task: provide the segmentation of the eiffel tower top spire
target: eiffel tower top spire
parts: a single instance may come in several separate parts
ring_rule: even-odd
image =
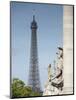
[[[35,19],[35,15],[33,15],[33,20],[31,24],[31,29],[37,29],[37,23]]]
[[[33,21],[35,21],[35,15],[33,15]]]

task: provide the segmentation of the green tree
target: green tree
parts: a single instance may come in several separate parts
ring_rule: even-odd
[[[14,78],[12,82],[12,98],[22,97],[33,96],[41,96],[41,93],[35,92],[32,91],[31,87],[25,85],[25,83],[21,80],[17,79],[19,78]]]

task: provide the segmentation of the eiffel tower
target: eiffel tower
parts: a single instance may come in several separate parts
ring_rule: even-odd
[[[35,15],[33,15],[33,21],[31,23],[31,44],[30,57],[30,62],[29,75],[28,85],[31,86],[32,90],[35,92],[41,92],[40,82],[39,71],[38,58],[37,44],[37,27],[38,29],[37,23],[35,19]]]

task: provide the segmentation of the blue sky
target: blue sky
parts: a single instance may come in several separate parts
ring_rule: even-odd
[[[42,89],[44,89],[44,84],[46,83],[47,79],[47,70],[48,64],[52,63],[52,68],[53,66],[53,62],[56,57],[57,47],[60,46],[62,47],[63,45],[63,6],[61,5],[43,4],[27,3],[15,2],[11,2],[11,30],[12,52],[12,78],[15,77],[16,77],[22,80],[27,84],[28,80],[30,58],[30,54],[31,38],[31,32],[30,25],[33,19],[33,15],[35,15],[35,18],[38,26],[37,33],[37,37],[38,51],[39,69],[40,73],[40,77],[41,85]]]

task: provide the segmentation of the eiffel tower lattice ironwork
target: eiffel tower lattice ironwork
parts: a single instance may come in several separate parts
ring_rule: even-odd
[[[35,16],[33,16],[33,21],[31,23],[31,45],[30,58],[30,62],[29,75],[28,85],[32,87],[32,90],[37,92],[41,92],[40,80],[39,71],[38,58],[37,44],[37,27],[38,29],[37,22],[35,20]]]

